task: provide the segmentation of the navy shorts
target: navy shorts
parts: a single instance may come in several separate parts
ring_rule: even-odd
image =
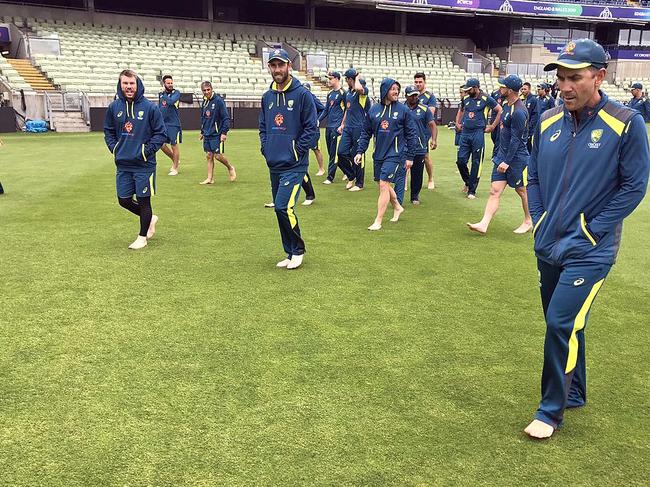
[[[374,161],[374,181],[380,181],[393,182],[398,175],[400,168],[401,164],[399,162],[383,161]]]
[[[176,127],[166,126],[167,136],[167,142],[173,146],[182,143],[182,130],[180,127]]]
[[[131,172],[118,170],[116,174],[116,184],[117,194],[119,198],[130,198],[134,195],[141,197],[149,197],[155,195],[156,189],[156,175],[155,170],[148,172]]]
[[[517,188],[525,186],[524,174],[525,164],[514,164],[509,166],[505,173],[501,173],[497,171],[498,164],[494,164],[491,180],[492,182],[499,181],[506,181],[508,185],[513,188]]]
[[[220,141],[220,137],[214,138],[203,138],[203,148],[206,153],[210,152],[216,154],[223,154],[225,150],[225,143]]]

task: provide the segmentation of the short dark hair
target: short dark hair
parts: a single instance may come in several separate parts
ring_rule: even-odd
[[[119,77],[120,81],[123,76],[125,77],[132,78],[137,78],[137,73],[134,71],[130,69],[125,69],[120,73]]]
[[[426,81],[426,77],[424,73],[423,72],[419,72],[414,75],[414,79],[421,78],[425,81]]]
[[[527,87],[531,88],[531,84],[528,82],[524,82],[522,86],[529,86]]]
[[[171,75],[167,74],[162,77],[162,82],[164,83],[167,79],[171,79],[173,82],[173,79]]]
[[[208,87],[212,88],[212,84],[211,82],[206,80],[201,83],[201,89]]]

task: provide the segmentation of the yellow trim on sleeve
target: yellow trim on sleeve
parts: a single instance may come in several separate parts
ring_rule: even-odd
[[[615,132],[620,136],[621,136],[625,128],[625,123],[617,119],[605,111],[606,110],[601,109],[598,113],[599,117]]]
[[[534,237],[535,235],[535,234],[540,225],[544,219],[547,215],[547,211],[544,211],[540,218],[533,228],[532,233]]]
[[[547,129],[553,124],[559,120],[564,116],[564,111],[560,111],[560,112],[547,119],[542,121],[540,125],[540,134],[544,132]]]
[[[574,370],[577,362],[579,344],[576,336],[578,331],[584,329],[586,322],[586,317],[594,300],[604,281],[604,279],[602,279],[593,285],[590,292],[578,313],[574,322],[574,326],[569,341],[569,345],[567,362],[565,372],[567,374]]]

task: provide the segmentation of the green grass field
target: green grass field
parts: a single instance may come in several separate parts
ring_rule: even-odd
[[[180,177],[166,177],[169,161],[159,152],[158,190],[153,209],[161,217],[157,237],[142,252],[126,250],[138,231],[137,219],[116,205],[113,163],[100,134],[1,136],[0,178],[6,190],[0,204],[0,485],[122,486],[293,485],[491,485],[647,485],[650,477],[649,318],[650,205],[647,200],[626,222],[619,259],[594,306],[587,330],[589,399],[587,408],[567,412],[566,423],[549,442],[532,442],[522,432],[538,404],[544,330],[531,237],[511,233],[522,220],[518,197],[510,190],[486,238],[469,233],[464,222],[480,220],[488,191],[490,163],[486,163],[477,201],[462,198],[451,133],[443,129],[435,156],[437,190],[423,190],[421,207],[408,206],[401,221],[373,234],[366,230],[375,214],[377,191],[371,183],[363,193],[346,193],[340,180],[330,187],[315,180],[317,199],[312,208],[296,207],[308,251],[302,268],[294,272],[274,268],[283,255],[274,212],[262,207],[270,198],[268,172],[259,152],[256,131],[232,131],[226,148],[240,178],[229,184],[224,167],[218,166],[215,186],[202,187],[205,165],[197,133],[185,132]]]

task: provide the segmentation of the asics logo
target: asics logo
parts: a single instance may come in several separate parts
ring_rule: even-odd
[[[584,278],[579,278],[575,280],[573,284],[575,286],[579,286],[585,282]]]
[[[559,130],[558,130],[550,137],[550,141],[553,142],[558,139],[561,133],[561,129]]]

